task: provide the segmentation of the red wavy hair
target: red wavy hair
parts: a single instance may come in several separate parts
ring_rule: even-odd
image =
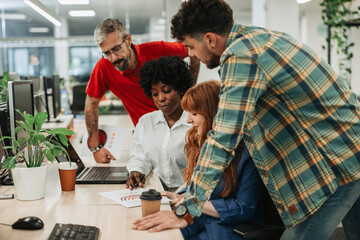
[[[200,114],[205,118],[204,125],[201,132],[202,132],[201,136],[198,135],[196,129],[192,127],[188,131],[186,135],[186,142],[184,147],[188,163],[187,167],[185,168],[183,178],[188,186],[189,184],[200,154],[201,149],[207,137],[207,133],[212,129],[212,123],[217,110],[219,99],[220,86],[219,82],[215,80],[200,83],[187,90],[182,99],[181,105],[183,109],[188,112]],[[232,161],[228,167],[224,169],[223,176],[225,183],[224,191],[219,195],[222,197],[226,197],[236,189],[237,180],[236,167],[236,161]]]

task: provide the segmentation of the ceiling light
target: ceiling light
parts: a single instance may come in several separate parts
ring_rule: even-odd
[[[300,4],[306,3],[311,1],[313,0],[297,0],[297,3]]]
[[[45,27],[31,27],[30,29],[29,27],[29,32],[34,33],[45,33],[49,32],[49,28]]]
[[[7,13],[3,14],[0,14],[0,18],[3,18],[7,20],[25,20],[26,18],[27,17],[23,14],[11,13]]]
[[[58,0],[58,2],[62,5],[85,5],[89,4],[89,0]]]
[[[73,17],[92,17],[96,15],[95,12],[96,11],[90,10],[71,10],[70,12],[69,10],[69,15]]]
[[[24,4],[25,3],[36,11],[44,17],[55,25],[57,26],[61,26],[62,25],[60,20],[58,16],[57,16],[49,9],[40,2],[41,1],[35,0],[24,0]]]

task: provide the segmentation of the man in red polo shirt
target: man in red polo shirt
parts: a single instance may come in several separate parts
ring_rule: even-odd
[[[157,109],[151,98],[148,98],[144,93],[139,83],[138,71],[145,61],[156,59],[162,56],[176,55],[184,59],[187,55],[187,50],[182,43],[162,42],[164,41],[144,43],[138,45],[132,44],[131,34],[127,34],[125,28],[119,20],[115,19],[106,19],[97,26],[94,33],[96,42],[103,52],[103,56],[98,62],[94,68],[87,86],[86,93],[87,95],[85,103],[85,119],[87,128],[89,135],[89,147],[93,154],[96,162],[103,163],[108,162],[115,159],[110,152],[99,143],[98,128],[98,105],[102,97],[108,89],[115,94],[120,99],[135,125],[141,116]],[[196,79],[199,71],[199,61],[195,58],[190,58],[190,64],[194,79]]]

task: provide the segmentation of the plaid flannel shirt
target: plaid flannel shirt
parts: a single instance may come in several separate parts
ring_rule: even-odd
[[[227,166],[233,157],[236,146],[243,139],[268,190],[286,226],[293,226],[303,221],[318,210],[328,197],[341,186],[360,178],[360,111],[356,96],[352,93],[344,82],[323,59],[307,46],[297,41],[289,35],[256,27],[245,26],[234,24],[228,37],[225,50],[220,59],[221,85],[219,108],[213,124],[213,130],[209,132],[208,138],[203,147],[189,187],[184,199],[190,213],[197,216],[201,213],[203,205],[220,179],[223,168]]]

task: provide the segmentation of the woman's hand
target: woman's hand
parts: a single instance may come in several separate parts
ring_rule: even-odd
[[[183,193],[182,195],[167,191],[164,191],[160,193],[162,194],[160,195],[168,197],[170,200],[170,204],[172,208],[173,208],[178,205],[178,204],[183,197]]]
[[[178,218],[172,211],[160,211],[153,214],[147,216],[141,219],[136,220],[133,224],[132,230],[149,230],[149,232],[156,232],[168,229],[185,228],[188,224],[186,220],[182,218]]]

